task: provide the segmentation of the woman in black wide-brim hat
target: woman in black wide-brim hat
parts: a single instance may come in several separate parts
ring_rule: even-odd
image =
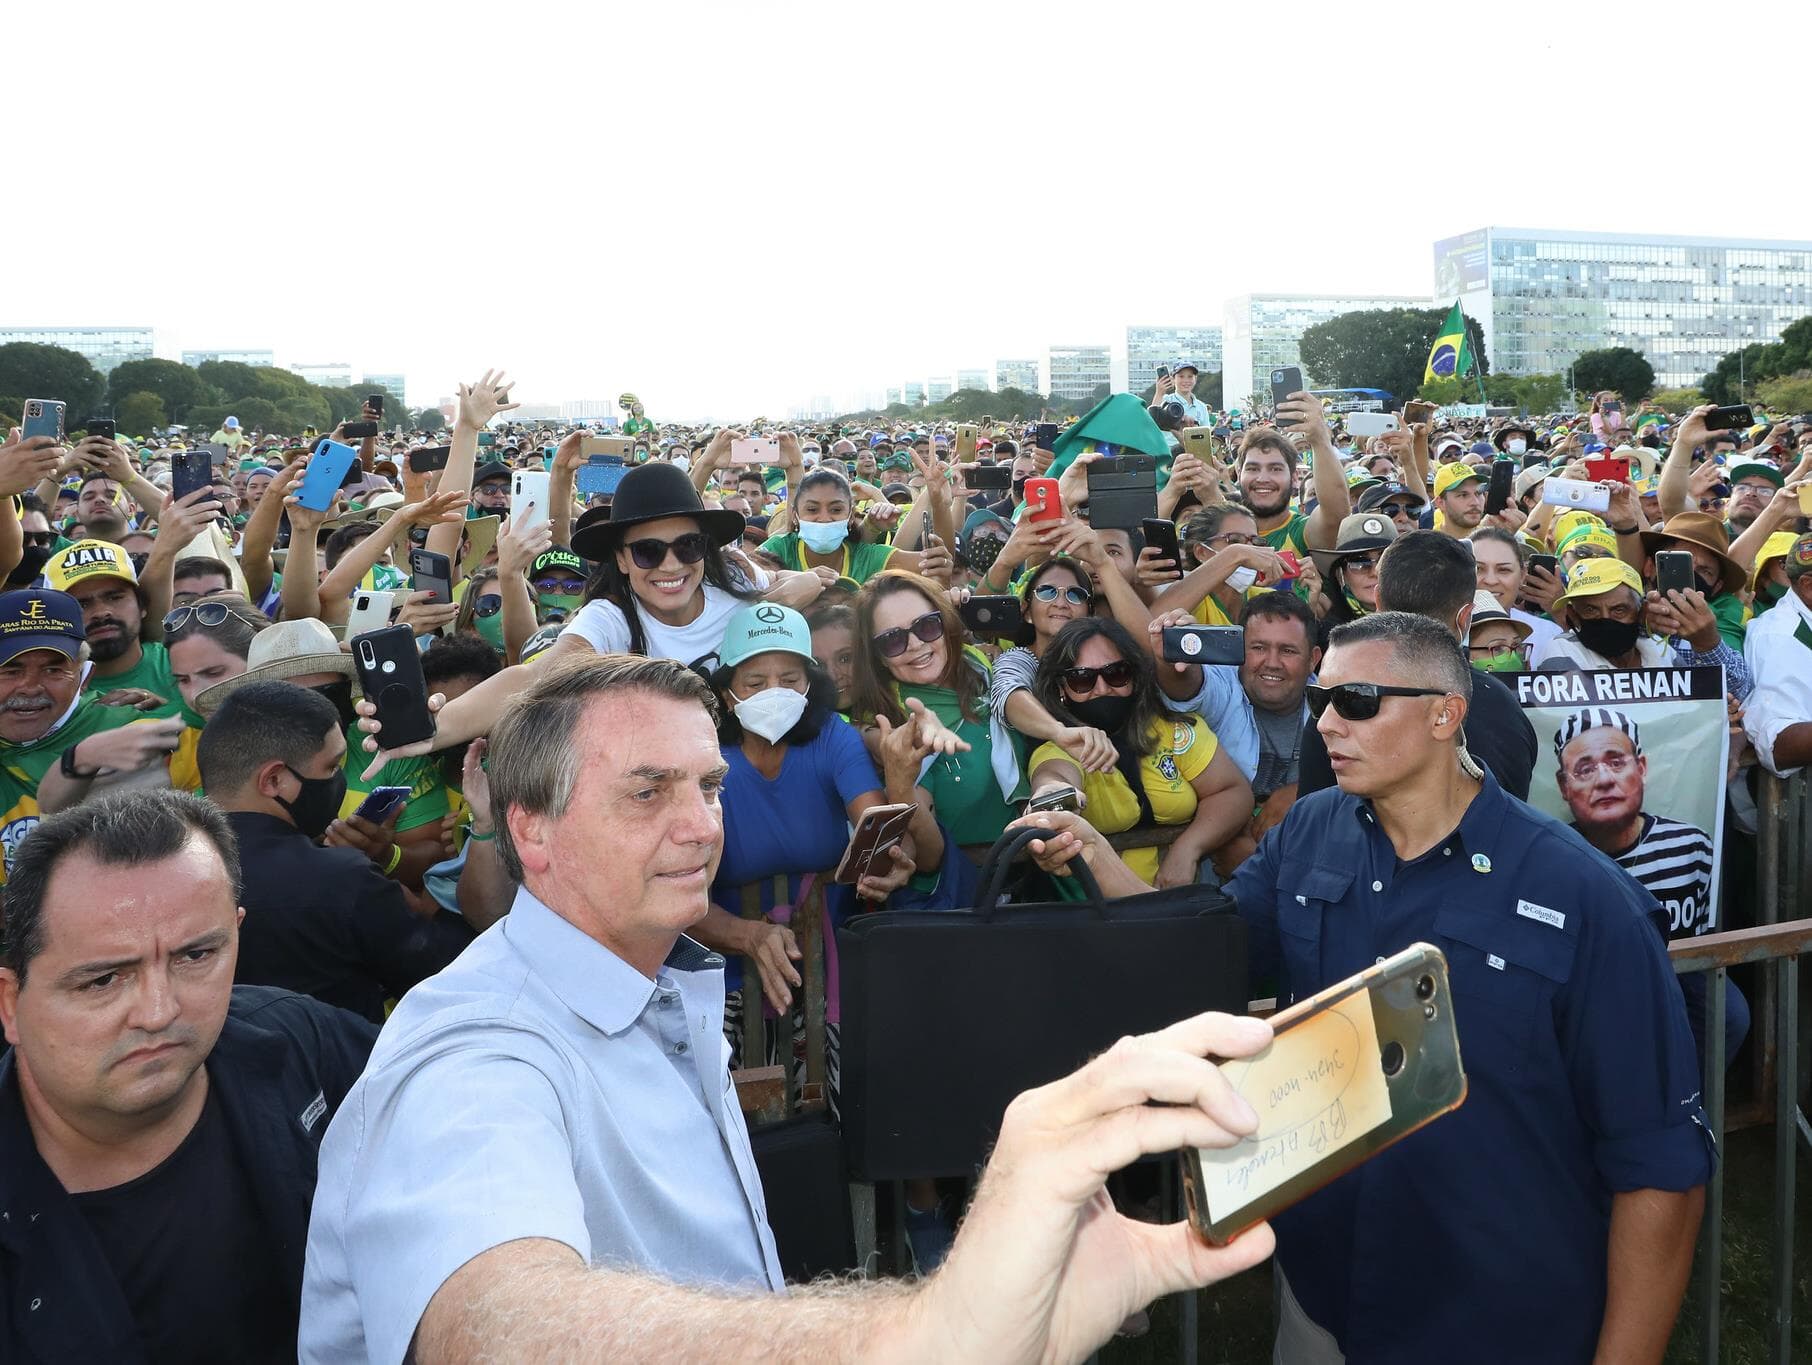
[[[745,523],[734,511],[706,508],[686,473],[671,463],[651,463],[631,469],[618,485],[611,508],[585,512],[572,535],[572,549],[598,566],[583,605],[568,625],[556,650],[570,653],[580,640],[599,653],[619,652],[677,659],[691,665],[708,667],[713,663],[729,616],[770,586],[766,576],[752,578],[740,565],[727,561],[722,549],[739,541]]]

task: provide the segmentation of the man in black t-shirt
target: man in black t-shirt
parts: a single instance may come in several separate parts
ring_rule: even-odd
[[[201,798],[164,791],[106,796],[44,820],[20,846],[6,890],[6,932],[0,977],[0,1020],[12,1049],[0,1057],[0,1275],[0,1361],[294,1361],[303,1259],[319,1141],[369,1053],[377,1030],[350,1013],[272,988],[232,988],[239,927],[237,848],[223,815]]]
[[[1405,612],[1430,618],[1452,630],[1460,641],[1465,642],[1476,595],[1477,570],[1469,542],[1429,530],[1399,534],[1379,559],[1378,610]],[[1513,693],[1491,674],[1474,667],[1471,700],[1464,727],[1464,751],[1490,771],[1503,789],[1526,802],[1538,750],[1534,730]],[[1298,797],[1336,785],[1324,741],[1312,717],[1304,727],[1299,764]]]

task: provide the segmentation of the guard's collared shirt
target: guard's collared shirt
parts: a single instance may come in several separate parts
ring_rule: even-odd
[[[300,1355],[304,1361],[401,1361],[433,1293],[468,1260],[508,1241],[536,1237],[566,1244],[588,1263],[631,1267],[680,1283],[766,1290],[783,1284],[747,1133],[730,1081],[723,1033],[723,959],[683,936],[652,981],[523,889],[509,914],[477,939],[450,967],[410,991],[387,1022],[368,1067],[323,1143],[320,1183],[309,1230]]]
[[[1304,1311],[1335,1335],[1350,1360],[1588,1361],[1602,1322],[1612,1195],[1641,1188],[1686,1191],[1707,1181],[1713,1161],[1700,1104],[1694,1045],[1651,895],[1565,826],[1506,794],[1489,774],[1453,833],[1423,856],[1403,864],[1365,801],[1332,789],[1298,801],[1226,887],[1249,924],[1255,976],[1281,969],[1281,1002],[1308,996],[1421,939],[1447,955],[1462,1058],[1471,1088],[1463,1105],[1275,1219],[1281,1265]]]

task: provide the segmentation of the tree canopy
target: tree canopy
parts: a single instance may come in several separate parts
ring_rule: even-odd
[[[1628,347],[1613,347],[1582,352],[1573,363],[1573,383],[1580,392],[1589,394],[1607,390],[1617,393],[1626,403],[1638,403],[1649,397],[1655,390],[1655,374],[1652,366],[1640,352]]]
[[[66,424],[75,429],[101,409],[107,382],[83,354],[61,347],[23,342],[0,345],[0,409],[13,416],[21,412],[24,400],[35,398],[60,400],[66,404]]]
[[[1753,343],[1723,356],[1713,370],[1699,384],[1707,401],[1719,404],[1736,404],[1766,380],[1790,376],[1812,367],[1812,315],[1798,319],[1784,328],[1779,341],[1772,343]]]
[[[1449,310],[1438,308],[1421,309],[1397,308],[1350,311],[1306,329],[1298,346],[1303,370],[1316,388],[1379,388],[1401,400],[1417,393],[1422,384],[1429,353]],[[1466,323],[1479,374],[1488,371],[1488,360],[1480,323],[1467,316]],[[1477,397],[1478,383],[1471,374],[1461,378],[1461,386]]]

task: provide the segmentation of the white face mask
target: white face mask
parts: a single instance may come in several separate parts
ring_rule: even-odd
[[[1250,566],[1242,566],[1232,571],[1225,581],[1227,587],[1237,593],[1244,593],[1256,583],[1258,576],[1258,571]]]
[[[733,711],[740,724],[746,729],[771,743],[777,743],[793,729],[805,712],[808,702],[807,696],[788,687],[771,687],[758,692],[746,700],[734,700]]]
[[[1519,455],[1525,452],[1527,448],[1526,440],[1519,437],[1513,437],[1506,440],[1505,448],[1508,453],[1515,455]]]
[[[797,525],[801,540],[813,553],[826,554],[834,552],[845,544],[849,529],[847,521],[823,522],[802,521]]]

